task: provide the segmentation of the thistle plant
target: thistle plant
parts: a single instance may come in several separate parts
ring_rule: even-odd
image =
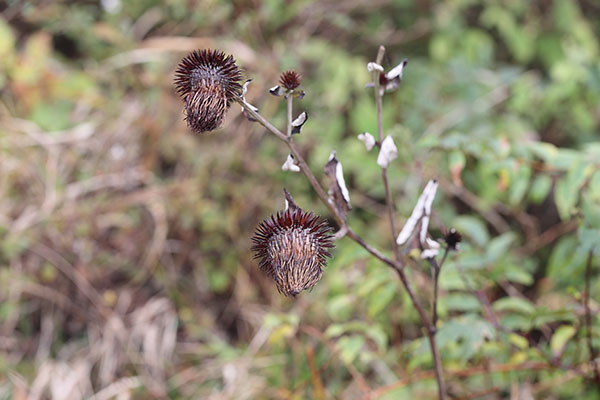
[[[246,101],[245,96],[250,79],[241,85],[241,75],[232,57],[213,50],[194,52],[183,59],[177,72],[176,85],[185,102],[185,118],[191,130],[198,133],[219,128],[230,102],[237,101],[248,120],[259,123],[286,145],[290,152],[281,169],[303,173],[337,224],[337,230],[332,236],[330,227],[311,212],[300,209],[284,188],[285,209],[266,219],[259,225],[253,238],[253,250],[262,270],[275,281],[277,288],[283,295],[296,297],[303,290],[312,288],[320,279],[334,241],[347,237],[361,246],[372,256],[396,272],[418,314],[429,343],[435,370],[439,399],[446,399],[446,391],[440,354],[435,341],[437,318],[437,301],[439,274],[450,251],[456,250],[462,236],[452,228],[438,241],[430,236],[429,229],[433,202],[439,186],[434,178],[427,183],[410,216],[399,232],[397,228],[395,211],[387,173],[399,153],[392,136],[385,136],[382,120],[382,104],[385,94],[400,87],[407,62],[406,58],[386,73],[381,64],[386,49],[381,45],[375,61],[367,64],[367,70],[372,76],[372,82],[367,86],[373,88],[377,113],[377,136],[365,132],[358,135],[368,151],[379,148],[377,163],[380,167],[392,242],[392,257],[368,243],[349,226],[346,215],[351,211],[350,192],[346,186],[342,165],[333,150],[324,166],[324,172],[330,179],[330,184],[326,191],[310,168],[294,142],[294,135],[300,134],[309,114],[305,111],[293,118],[293,101],[306,95],[301,88],[301,75],[292,70],[282,73],[278,83],[269,89],[270,93],[285,100],[287,105],[287,122],[285,130],[278,129],[258,112],[258,108]],[[430,265],[433,278],[433,295],[430,313],[417,295],[406,271],[411,259],[408,255],[413,248],[417,248],[421,259]]]
[[[193,51],[181,61],[176,72],[175,84],[178,92],[183,98],[185,102],[185,118],[189,127],[193,132],[200,133],[217,129],[221,124],[227,110],[235,99],[240,95],[242,88],[240,84],[241,78],[241,73],[232,56],[216,50],[208,50]]]

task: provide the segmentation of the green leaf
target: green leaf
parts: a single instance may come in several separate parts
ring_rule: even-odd
[[[388,340],[388,336],[380,324],[375,324],[368,328],[365,332],[369,338],[375,342],[379,351],[382,352],[386,351],[387,347]]]
[[[487,244],[486,249],[486,262],[491,263],[497,260],[504,255],[506,255],[511,245],[516,239],[515,233],[511,232],[507,232],[503,234],[494,238]]]
[[[547,197],[549,193],[552,186],[552,180],[549,176],[545,175],[538,175],[533,181],[529,191],[529,198],[531,202],[535,204],[539,204],[543,202]]]
[[[353,362],[356,358],[363,347],[365,340],[364,336],[355,335],[350,336],[344,336],[337,342],[337,346],[340,351],[340,356],[344,362],[349,364]]]
[[[529,347],[529,343],[527,339],[522,336],[518,335],[514,333],[510,333],[509,336],[509,342],[517,347],[522,350],[526,349]]]
[[[528,301],[524,299],[516,297],[506,297],[495,301],[492,308],[496,311],[510,311],[523,314],[533,314],[535,311],[535,307]]]
[[[512,176],[508,200],[511,205],[515,206],[519,204],[524,196],[528,188],[530,183],[531,173],[531,167],[524,165],[522,165],[517,172],[513,173]]]
[[[548,262],[547,273],[549,278],[560,284],[566,285],[578,282],[585,263],[586,253],[577,250],[579,246],[577,240],[574,236],[570,235],[560,239],[553,249]]]
[[[505,279],[512,282],[528,286],[533,284],[534,280],[533,275],[529,272],[523,269],[523,266],[513,265],[515,264],[510,264],[505,267],[503,271]]]
[[[446,308],[450,311],[474,312],[478,312],[481,308],[481,305],[478,299],[476,299],[473,295],[461,293],[452,293],[443,299],[443,303]]]
[[[479,246],[484,247],[489,239],[489,235],[486,227],[484,223],[480,218],[473,216],[468,216],[460,216],[455,219],[454,224],[455,228],[460,232],[467,236],[474,242],[478,244]]]
[[[463,358],[467,360],[471,358],[479,349],[485,340],[493,337],[493,331],[489,323],[474,316],[466,316],[457,318],[443,324],[436,334],[436,341],[440,348],[458,344]]]
[[[580,192],[581,188],[585,182],[587,177],[591,175],[592,171],[591,166],[580,160],[578,160],[571,165],[566,176],[558,181],[555,192],[555,198],[557,207],[560,215],[563,220],[568,219],[574,211]]]
[[[567,325],[562,325],[555,331],[551,339],[550,346],[553,354],[557,357],[562,353],[564,348],[569,340],[575,335],[576,331],[575,327]]]
[[[368,300],[368,313],[370,317],[373,317],[380,313],[392,300],[397,290],[397,285],[392,282],[378,288],[369,295]]]
[[[332,319],[338,321],[342,320],[347,320],[351,315],[353,311],[354,307],[354,296],[350,294],[343,294],[335,297],[328,301],[326,306],[328,314]]]

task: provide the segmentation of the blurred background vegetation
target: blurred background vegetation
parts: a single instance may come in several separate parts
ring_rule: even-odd
[[[285,123],[284,103],[267,93],[283,70],[293,68],[303,74],[306,97],[296,103],[296,110],[307,110],[311,117],[297,141],[318,177],[332,148],[342,163],[354,208],[348,219],[357,232],[388,253],[391,245],[375,151],[367,153],[356,134],[376,131],[375,107],[365,63],[374,59],[380,43],[386,46],[386,70],[407,56],[410,60],[400,90],[384,97],[384,122],[401,154],[388,170],[400,223],[404,223],[427,179],[437,177],[440,182],[432,225],[437,238],[443,227],[459,229],[466,239],[442,269],[438,340],[451,395],[463,399],[597,399],[600,391],[589,360],[598,357],[600,339],[598,267],[600,263],[600,6],[596,0],[453,0],[444,2],[407,0],[125,1],[120,0],[34,1],[6,0],[0,3],[0,399],[160,398],[189,399],[369,399],[435,398],[431,358],[417,315],[394,273],[346,238],[339,241],[321,283],[296,299],[283,298],[251,257],[250,238],[259,221],[283,207],[282,186],[287,188],[301,207],[327,215],[303,175],[280,171],[287,150],[260,126],[247,121],[234,104],[221,131],[199,136],[188,133],[172,82],[175,65],[190,50],[209,47],[231,52],[252,82],[247,99],[279,127]],[[432,296],[429,269],[423,265],[409,271],[425,303]],[[590,288],[591,332],[583,317],[586,281]]]

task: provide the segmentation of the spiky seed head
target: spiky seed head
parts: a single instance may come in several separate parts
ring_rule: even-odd
[[[280,77],[280,83],[286,90],[292,91],[300,86],[301,82],[301,75],[296,72],[297,71],[291,70],[282,73]]]
[[[241,95],[242,87],[240,83],[242,78],[240,70],[237,66],[233,57],[220,51],[208,49],[204,50],[194,51],[182,59],[175,74],[175,83],[177,91],[184,100],[185,104],[185,120],[192,131],[198,133],[214,130],[220,126],[227,110],[234,99]]]
[[[329,251],[334,245],[332,240],[331,229],[325,221],[319,221],[319,217],[310,212],[297,208],[290,208],[264,220],[258,227],[252,239],[253,243],[252,249],[255,253],[254,258],[259,259],[259,265],[261,269],[274,279],[279,292],[287,296],[295,296],[303,290],[311,288],[321,279],[323,269],[327,261],[326,257],[331,257]]]

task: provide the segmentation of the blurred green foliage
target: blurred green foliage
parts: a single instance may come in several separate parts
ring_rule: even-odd
[[[388,171],[400,224],[409,215],[426,180],[436,177],[441,181],[432,219],[433,237],[440,238],[442,228],[456,227],[466,239],[442,268],[437,337],[450,389],[458,397],[507,398],[516,392],[542,399],[597,398],[599,392],[590,369],[583,300],[588,254],[593,253],[591,286],[592,346],[600,349],[598,265],[600,254],[600,8],[594,0],[514,1],[489,0],[341,2],[329,1],[166,1],[36,2],[8,0],[0,10],[0,398],[18,398],[24,389],[58,399],[43,375],[49,371],[60,381],[77,375],[81,389],[65,392],[84,399],[116,382],[131,384],[132,397],[209,398],[361,398],[371,389],[374,398],[435,397],[431,355],[416,313],[395,275],[347,238],[339,241],[320,284],[297,299],[282,298],[252,259],[249,239],[259,221],[283,207],[281,189],[286,186],[300,206],[328,216],[303,175],[280,171],[287,150],[257,124],[249,123],[234,105],[221,131],[196,137],[187,131],[172,83],[174,67],[186,51],[214,46],[234,55],[252,82],[247,98],[278,126],[285,124],[285,104],[267,93],[281,71],[292,68],[302,73],[306,98],[295,102],[295,114],[307,109],[311,117],[296,141],[318,177],[332,149],[342,163],[353,206],[348,222],[366,240],[389,253],[391,242],[375,149],[368,153],[356,136],[363,131],[376,132],[376,112],[365,63],[374,60],[378,45],[386,45],[386,70],[407,56],[409,60],[400,89],[385,96],[383,117],[386,133],[393,136],[400,153]],[[428,267],[416,260],[408,273],[427,305],[432,291]],[[89,369],[76,375],[81,362]]]

